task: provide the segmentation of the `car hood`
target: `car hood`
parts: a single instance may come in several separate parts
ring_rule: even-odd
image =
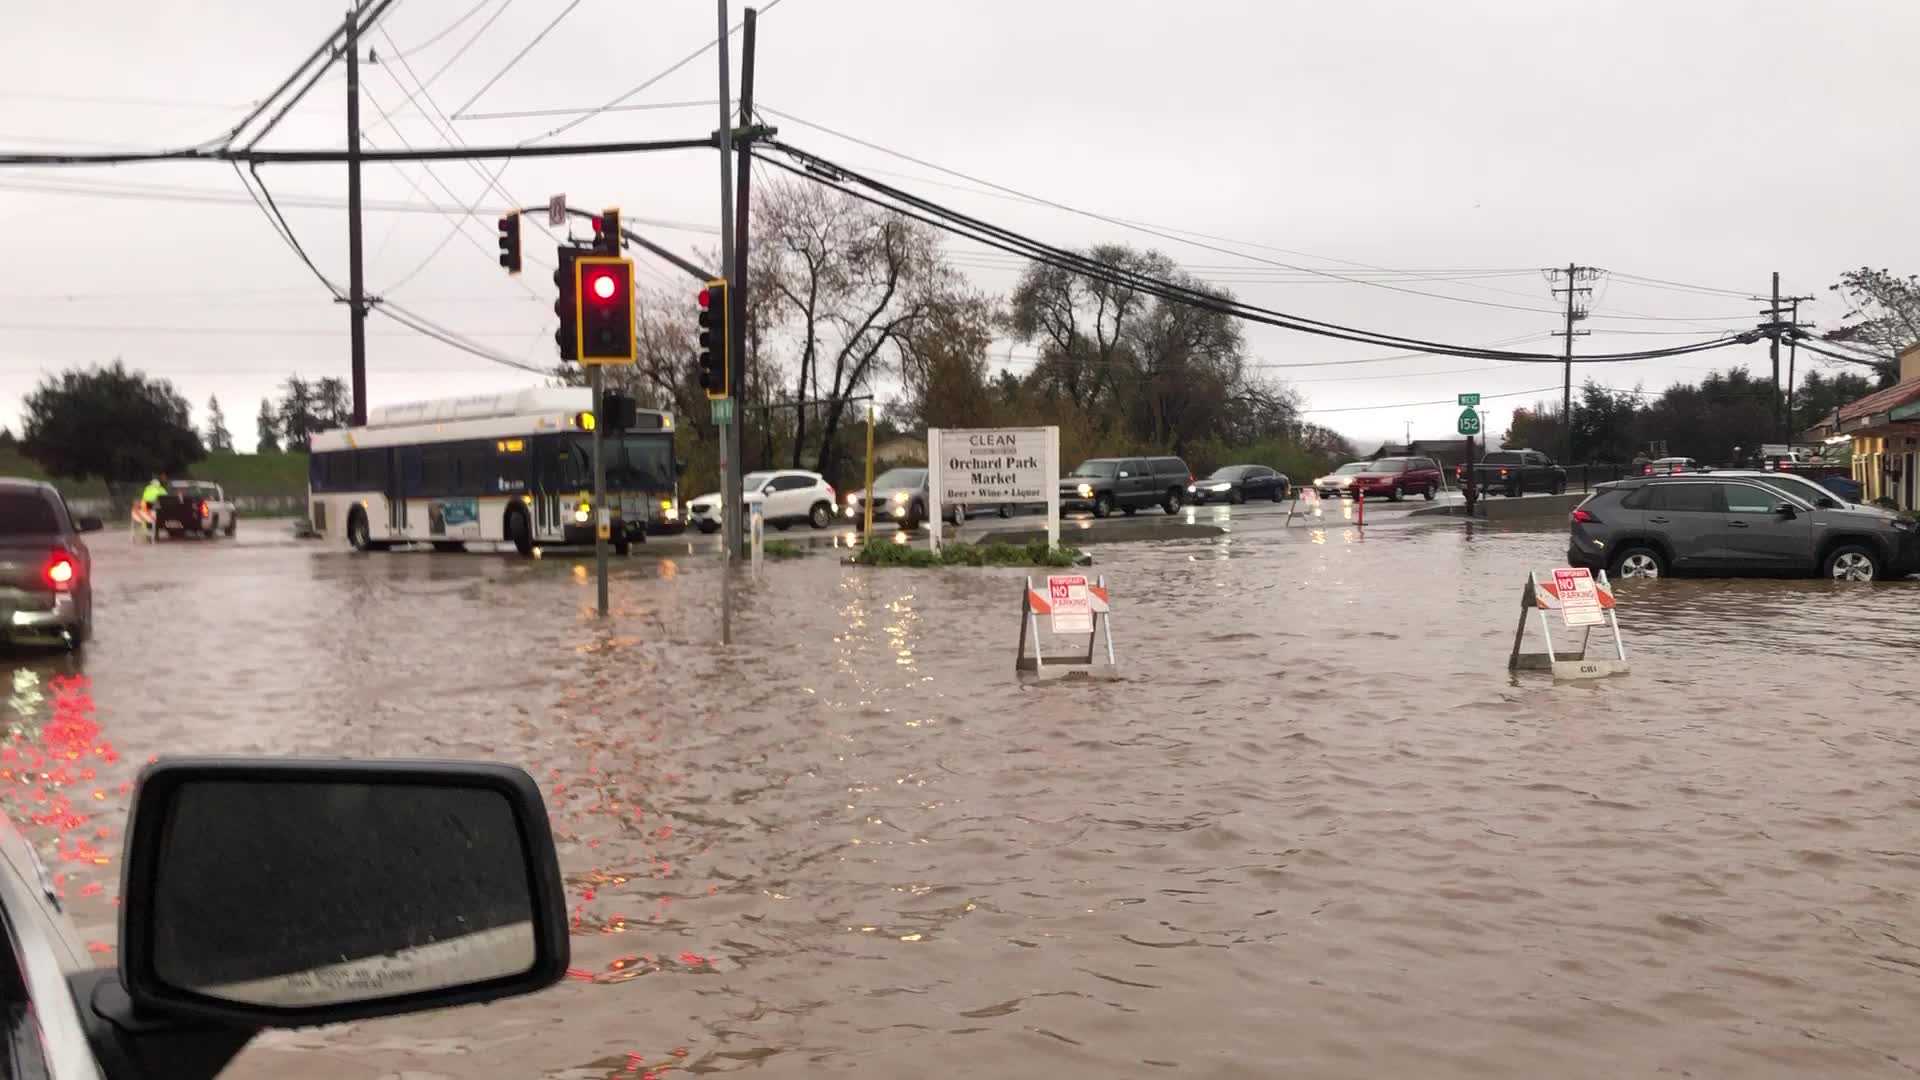
[[[1329,474],[1316,479],[1315,484],[1321,486],[1336,487],[1349,486],[1358,476],[1366,474]]]

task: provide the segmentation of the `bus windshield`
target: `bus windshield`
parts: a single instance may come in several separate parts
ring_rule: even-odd
[[[674,488],[676,477],[671,436],[661,433],[630,433],[618,436],[604,436],[606,455],[606,484],[611,491],[669,491]],[[573,438],[571,448],[576,468],[589,482],[592,474],[592,435],[578,435]]]

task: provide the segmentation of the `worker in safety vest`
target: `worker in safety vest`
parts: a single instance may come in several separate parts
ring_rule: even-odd
[[[148,482],[141,494],[141,500],[150,517],[148,527],[153,536],[157,537],[157,506],[159,499],[165,495],[167,491],[165,472],[161,472]]]

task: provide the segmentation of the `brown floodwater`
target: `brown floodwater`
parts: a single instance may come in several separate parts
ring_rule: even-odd
[[[152,754],[201,752],[494,758],[523,765],[541,782],[558,835],[574,927],[571,977],[544,994],[483,1007],[258,1038],[226,1075],[247,1078],[594,1078],[744,1071],[759,1076],[1613,1077],[1911,1075],[1920,1060],[1920,582],[1858,586],[1816,581],[1667,581],[1622,589],[1620,612],[1634,673],[1599,684],[1561,685],[1504,669],[1525,570],[1559,564],[1566,534],[1407,524],[1313,532],[1250,519],[1228,537],[1094,548],[1115,592],[1118,673],[1020,680],[1012,671],[1021,575],[1002,571],[855,571],[823,555],[777,564],[745,595],[733,650],[717,646],[717,564],[658,543],[620,566],[611,621],[595,624],[590,580],[576,560],[418,554],[358,557],[242,528],[241,543],[133,548],[117,535],[97,541],[99,640],[81,657],[0,660],[0,714],[17,733],[0,753],[0,802],[46,854],[84,934],[110,963],[121,834],[131,777]]]

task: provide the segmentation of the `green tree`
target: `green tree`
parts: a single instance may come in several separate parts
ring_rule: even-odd
[[[319,404],[312,385],[298,375],[289,375],[284,384],[284,392],[276,407],[277,429],[286,449],[293,451],[305,451],[311,434],[327,428],[318,410]]]
[[[205,450],[191,422],[189,405],[165,379],[151,379],[116,362],[105,368],[72,370],[44,378],[24,402],[23,451],[55,477],[78,479],[98,477],[110,483],[134,483],[162,470],[180,471],[205,457]]]
[[[1840,407],[1874,391],[1877,385],[1868,375],[1853,371],[1840,371],[1829,377],[1823,375],[1819,369],[1806,371],[1793,395],[1793,431],[1800,432],[1820,422]]]
[[[270,398],[263,398],[260,403],[259,410],[256,421],[257,440],[256,453],[278,453],[281,449],[279,438],[279,424],[275,408]]]
[[[901,349],[901,376],[905,395],[898,408],[901,420],[910,428],[987,426],[995,422],[997,411],[995,395],[987,377],[987,351],[993,340],[994,313],[990,302],[983,296],[959,295],[936,302],[923,322],[903,337]]]
[[[323,377],[312,387],[313,413],[319,426],[316,430],[330,430],[349,426],[352,418],[352,398],[350,388],[344,380],[336,377]]]
[[[208,402],[208,417],[205,444],[210,453],[233,452],[232,436],[226,425],[223,412],[216,395],[211,395]]]
[[[14,447],[17,443],[16,438],[10,430],[4,427],[0,427],[0,448],[9,448]]]
[[[1890,386],[1898,379],[1897,354],[1920,341],[1920,276],[1900,277],[1885,269],[1861,268],[1841,274],[1840,281],[1829,289],[1841,295],[1849,309],[1843,318],[1843,325],[1820,335],[1826,340],[1849,345],[1869,358],[1852,362],[1875,373],[1879,386]]]

